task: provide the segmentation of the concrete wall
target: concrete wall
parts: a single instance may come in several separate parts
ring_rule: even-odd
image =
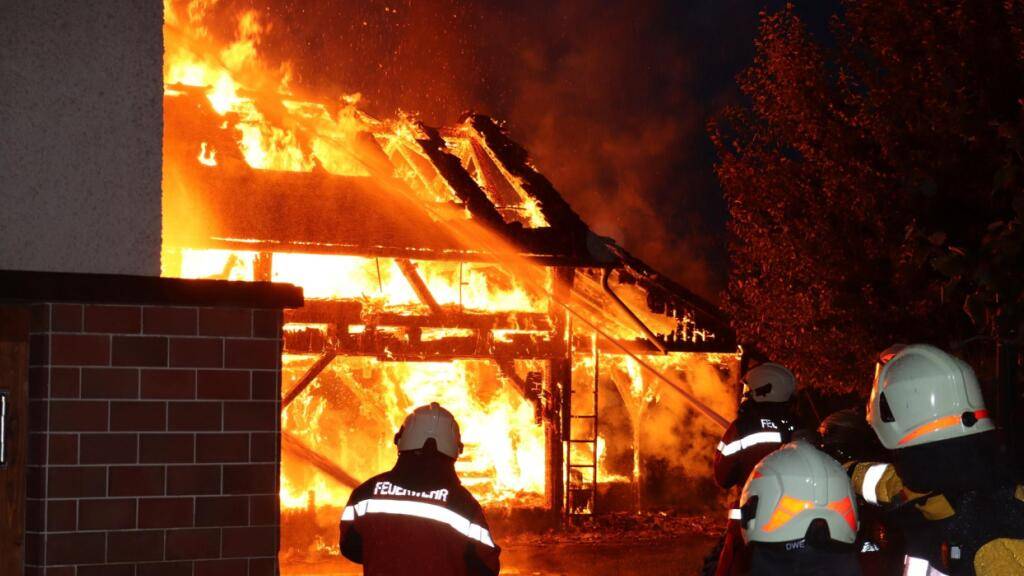
[[[0,269],[17,269],[159,275],[161,231],[162,71],[162,3],[158,0],[105,0],[101,3],[60,0],[4,1],[0,1]]]

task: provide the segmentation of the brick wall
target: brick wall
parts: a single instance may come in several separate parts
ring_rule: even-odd
[[[68,576],[119,575],[275,575],[279,525],[278,486],[279,480],[280,310],[237,308],[54,304],[33,304],[30,349],[30,458],[28,476],[26,573]]]

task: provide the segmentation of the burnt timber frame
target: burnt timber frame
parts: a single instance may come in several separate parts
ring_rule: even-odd
[[[417,271],[416,266],[410,260],[398,257],[395,261],[402,273],[413,289],[417,296],[423,304],[427,305],[433,315],[438,316],[443,316],[444,312]]]
[[[201,88],[174,86],[175,95],[164,95],[166,155],[177,168],[173,177],[182,184],[165,188],[165,213],[172,222],[187,222],[201,212],[210,216],[202,229],[165,230],[165,243],[172,247],[211,248],[265,252],[293,252],[405,258],[417,260],[494,261],[493,255],[461,244],[425,210],[421,202],[384,191],[403,184],[386,173],[388,156],[371,133],[361,138],[362,159],[373,177],[336,176],[317,169],[312,172],[287,172],[251,169],[233,139],[233,126],[220,127],[224,119],[214,112]],[[543,265],[601,266],[614,264],[614,257],[563,201],[538,201],[550,227],[528,228],[517,222],[505,222],[487,194],[474,180],[447,146],[439,131],[420,124],[420,136],[404,145],[403,152],[418,155],[453,193],[452,203],[440,207],[452,215],[465,208],[474,220],[490,228],[522,250],[522,254]],[[217,150],[218,166],[203,166],[194,157],[202,142]],[[550,184],[530,168],[532,186],[542,198],[558,196]]]
[[[283,410],[294,401],[295,398],[305,390],[334,359],[338,353],[332,348],[327,348],[312,366],[307,371],[299,381],[283,398],[281,402],[281,410]]]
[[[219,228],[177,235],[169,240],[171,259],[176,247],[257,251],[255,279],[269,282],[275,251],[394,258],[429,313],[412,315],[366,310],[359,301],[306,300],[305,307],[285,312],[285,323],[327,324],[328,328],[284,332],[284,351],[322,355],[285,398],[290,402],[337,356],[373,356],[387,361],[434,361],[468,358],[493,359],[508,379],[532,401],[545,427],[548,465],[546,484],[551,510],[561,518],[565,503],[565,439],[570,431],[573,347],[591,348],[591,343],[574,342],[569,315],[553,302],[546,313],[474,313],[438,304],[415,269],[415,260],[494,261],[494,255],[459,244],[416,202],[384,194],[374,186],[373,178],[394,184],[388,155],[373,134],[360,134],[371,178],[334,176],[321,170],[305,173],[253,170],[245,162],[228,129],[217,128],[224,119],[214,113],[202,90],[177,86],[178,96],[165,96],[167,141],[180,142],[166,151],[188,169],[186,180],[210,185],[204,189],[179,191],[179,218],[186,218],[197,205],[211,210]],[[646,291],[648,308],[654,313],[678,312],[692,324],[694,338],[661,343],[668,351],[736,352],[736,340],[726,318],[713,306],[647,266],[607,238],[596,236],[544,176],[530,164],[528,154],[490,117],[469,113],[456,129],[439,130],[420,124],[418,136],[398,151],[407,161],[415,155],[414,167],[426,162],[454,195],[447,213],[458,207],[520,249],[522,256],[554,270],[556,297],[567,298],[576,274],[618,269],[620,280],[638,284]],[[469,162],[457,156],[448,143],[452,138],[467,138],[478,169],[510,180],[500,185],[537,203],[548,227],[530,228],[509,219],[510,206],[499,206],[498,195],[468,173]],[[544,360],[548,365],[548,377],[539,393],[514,372],[514,359]],[[201,141],[217,149],[221,165],[213,168],[193,161]],[[422,331],[435,328],[464,329],[472,335],[423,340]],[[640,353],[660,353],[657,345],[643,338],[619,342]],[[493,329],[524,329],[510,341],[494,341]],[[598,341],[599,352],[622,353],[614,344]]]

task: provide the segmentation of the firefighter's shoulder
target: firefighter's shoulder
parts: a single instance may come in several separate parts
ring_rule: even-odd
[[[470,519],[483,517],[483,511],[482,507],[476,499],[465,487],[460,484],[455,484],[451,489],[451,494],[447,503],[447,507],[462,516]]]
[[[792,426],[787,419],[771,414],[760,414],[753,412],[748,412],[739,416],[730,427],[735,435],[740,437],[759,432],[781,432],[790,430]]]

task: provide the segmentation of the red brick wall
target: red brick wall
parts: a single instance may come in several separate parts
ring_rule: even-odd
[[[280,310],[192,307],[56,304],[34,304],[30,354],[30,452],[27,512],[27,574],[82,576],[275,575],[279,525]]]

